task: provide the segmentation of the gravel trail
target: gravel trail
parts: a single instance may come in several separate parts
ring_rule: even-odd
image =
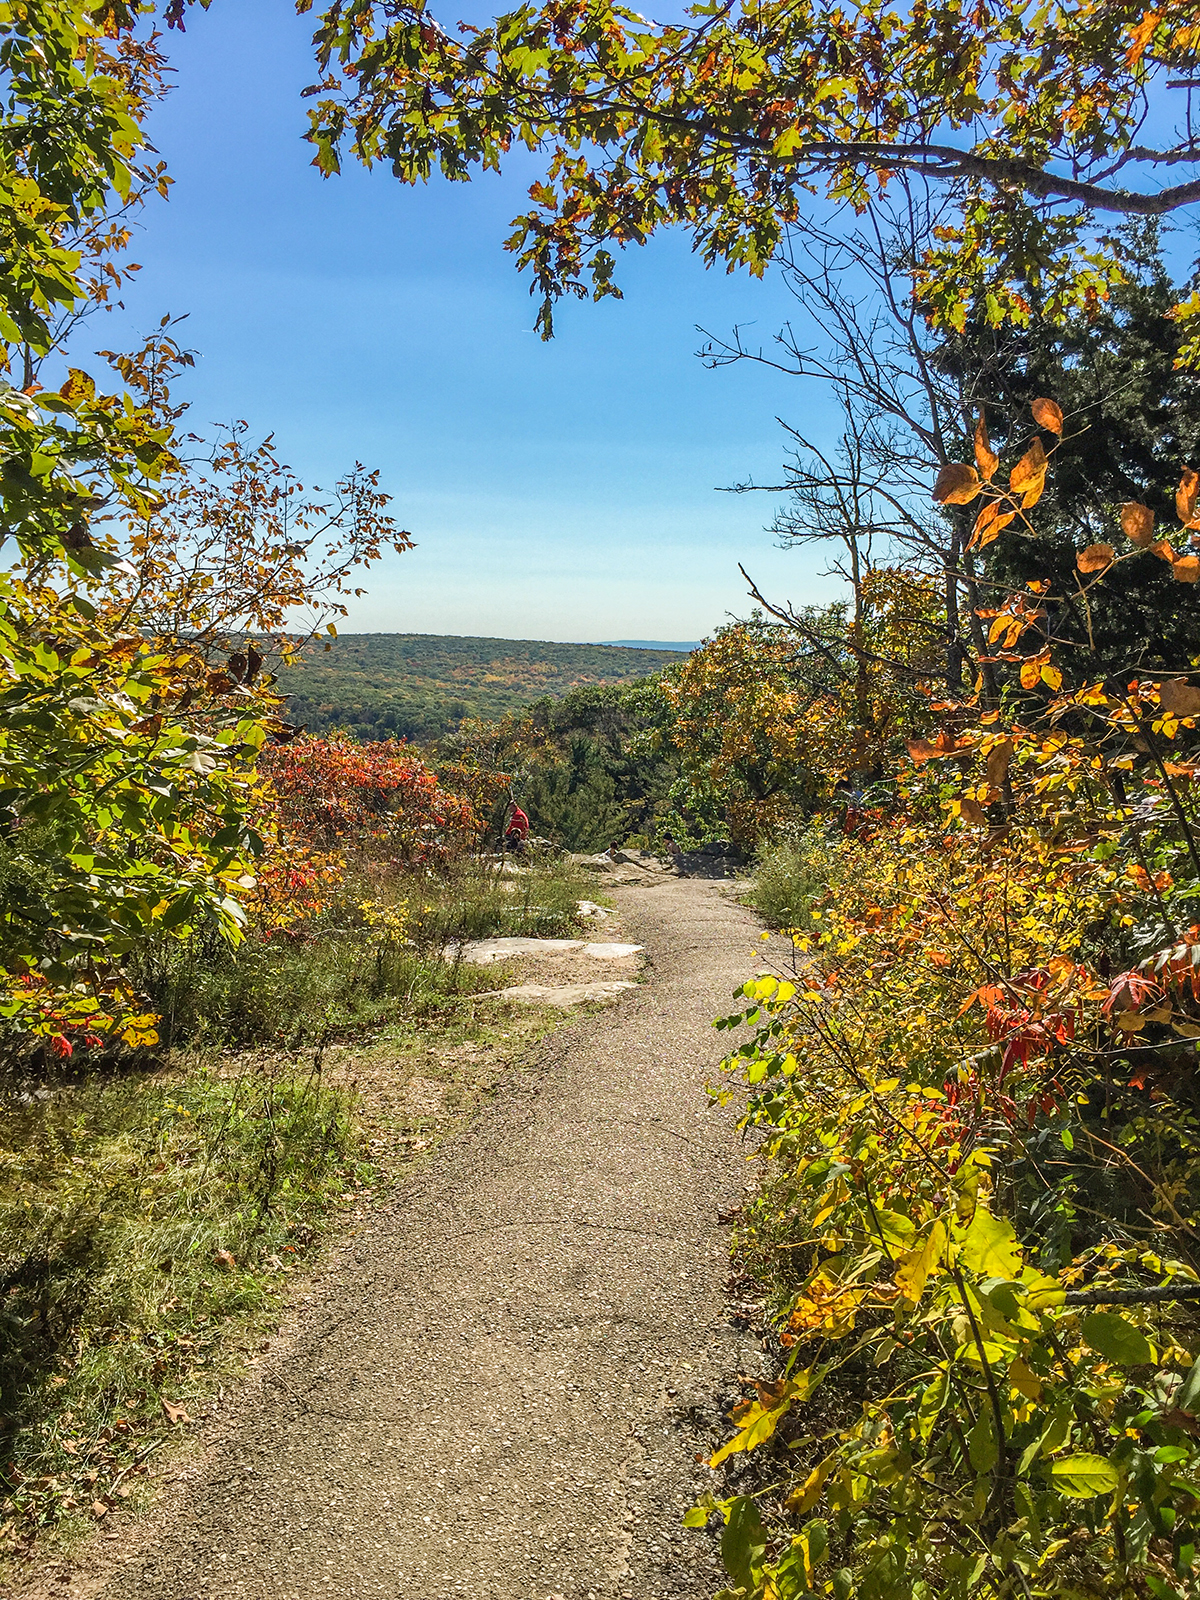
[[[326,1596],[426,1600],[645,1600],[669,1594],[702,1599],[718,1586],[709,1540],[679,1527],[698,1471],[693,1457],[711,1443],[735,1370],[753,1368],[758,1348],[726,1322],[721,1289],[728,1271],[728,1234],[717,1217],[739,1199],[745,1166],[728,1115],[710,1108],[702,1089],[722,1051],[710,1022],[754,968],[754,920],[714,881],[667,878],[645,888],[616,891],[625,936],[646,945],[649,981],[611,1007],[551,1034],[472,1126],[328,1263],[279,1352],[268,1359],[248,1400],[207,1446],[197,1477],[138,1529],[95,1592],[113,1600],[303,1600]]]

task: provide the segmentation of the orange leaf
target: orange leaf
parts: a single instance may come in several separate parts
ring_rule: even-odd
[[[934,746],[924,739],[908,739],[907,746],[910,757],[916,764],[921,765],[935,757],[940,753]]]
[[[1186,525],[1190,523],[1195,513],[1197,498],[1200,493],[1200,476],[1193,468],[1187,468],[1183,472],[1175,501],[1177,513],[1181,521]]]
[[[1076,565],[1081,573],[1088,574],[1103,571],[1115,560],[1115,549],[1107,543],[1096,543],[1077,553]]]
[[[974,450],[979,472],[986,481],[991,481],[999,464],[999,457],[992,449],[986,426],[985,414],[981,411],[974,435]]]
[[[1013,753],[1013,742],[1007,739],[993,745],[986,756],[988,784],[994,788],[999,788],[1007,774]]]
[[[1048,663],[1048,655],[1040,655],[1026,659],[1022,664],[1020,671],[1020,679],[1022,686],[1027,689],[1032,689],[1041,681],[1042,667]]]
[[[979,547],[985,547],[996,539],[1001,531],[1014,520],[1016,512],[1010,512],[994,517],[978,540]]]
[[[1031,408],[1035,420],[1040,426],[1060,436],[1063,428],[1063,414],[1060,408],[1053,400],[1046,398],[1039,398],[1033,401]]]
[[[170,1423],[186,1423],[192,1420],[182,1404],[174,1404],[163,1397],[161,1401],[163,1411]]]
[[[1173,574],[1178,581],[1189,583],[1197,583],[1200,579],[1200,558],[1195,555],[1189,555],[1176,560],[1173,564]]]
[[[973,467],[963,464],[947,464],[939,472],[932,496],[937,504],[967,504],[980,493],[982,486],[981,480]]]
[[[1159,10],[1144,12],[1140,21],[1131,33],[1131,41],[1125,59],[1126,67],[1133,67],[1140,60],[1151,40],[1155,31],[1163,18],[1163,12]]]
[[[1153,542],[1154,514],[1147,506],[1137,502],[1129,502],[1122,506],[1120,516],[1121,527],[1126,536],[1135,544],[1144,548]]]
[[[1035,439],[1033,443],[1013,468],[1010,477],[1010,486],[1014,493],[1025,495],[1035,492],[1039,494],[1044,484],[1048,464],[1044,449],[1039,438]]]
[[[1168,540],[1164,539],[1159,541],[1150,547],[1153,553],[1160,558],[1173,564],[1178,559],[1177,552]]]

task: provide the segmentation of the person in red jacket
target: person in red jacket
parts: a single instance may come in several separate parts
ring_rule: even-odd
[[[507,826],[504,839],[505,847],[516,852],[522,849],[530,833],[530,823],[526,813],[513,801],[511,814]]]

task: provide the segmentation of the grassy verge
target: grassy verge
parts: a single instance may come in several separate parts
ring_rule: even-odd
[[[275,1303],[286,1272],[315,1237],[325,1213],[349,1190],[371,1182],[373,1172],[360,1155],[348,1095],[293,1067],[253,1068],[231,1075],[200,1064],[189,1070],[133,1070],[81,1080],[7,1111],[0,1142],[0,1441],[7,1489],[1,1550],[10,1556],[27,1550],[40,1533],[64,1520],[101,1519],[129,1492],[148,1444],[187,1418],[187,1406],[206,1392],[234,1353],[225,1348],[231,1323],[247,1330]]]
[[[145,1475],[148,1454],[200,1412],[272,1326],[289,1277],[321,1238],[469,1115],[527,1043],[552,1024],[543,1012],[519,1012],[474,992],[495,987],[497,973],[443,958],[447,943],[495,933],[562,934],[574,930],[578,899],[595,892],[589,880],[553,862],[513,877],[473,864],[447,879],[369,880],[294,940],[248,941],[237,961],[197,947],[145,976],[165,1019],[163,1048],[153,1057],[107,1064],[52,1083],[30,1080],[11,1086],[0,1126],[0,1566],[12,1569],[115,1513]],[[393,915],[362,916],[361,899]]]

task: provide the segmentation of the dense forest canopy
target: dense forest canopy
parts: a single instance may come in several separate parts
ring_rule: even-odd
[[[406,738],[421,742],[437,738],[468,718],[497,719],[545,696],[558,698],[583,685],[619,684],[650,675],[682,659],[675,651],[509,639],[394,633],[342,633],[335,639],[306,648],[296,662],[279,668],[278,689],[288,697],[288,717],[315,735],[333,728],[347,729],[360,739]]]

